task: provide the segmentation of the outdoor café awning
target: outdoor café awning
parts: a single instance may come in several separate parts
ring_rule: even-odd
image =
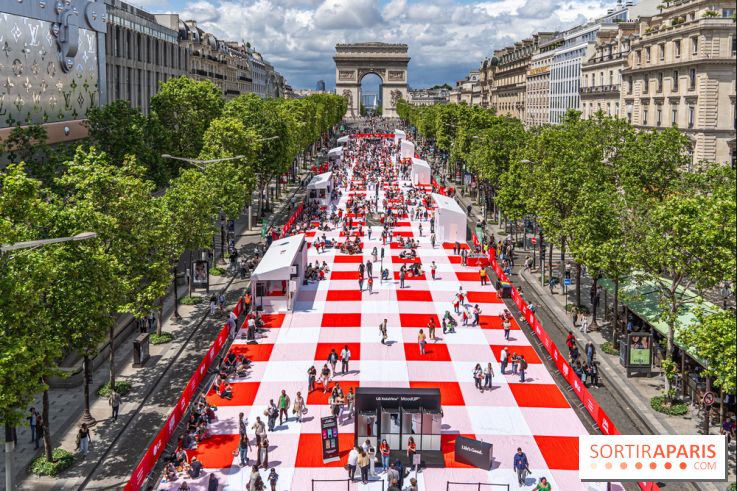
[[[639,283],[632,279],[628,279],[620,283],[619,290],[619,301],[631,311],[664,337],[668,336],[668,326],[662,317],[662,308],[659,301],[658,291],[655,282],[647,282]],[[679,331],[691,328],[696,321],[695,309],[700,308],[708,312],[718,312],[719,307],[705,300],[693,291],[680,288],[676,292],[689,300],[681,307],[676,323],[676,346],[685,351],[688,356],[705,366],[703,362],[693,354],[692,348],[684,346],[677,342]],[[597,282],[604,288],[613,295],[614,291],[614,282],[605,278]],[[664,279],[662,281],[670,284],[670,280]]]

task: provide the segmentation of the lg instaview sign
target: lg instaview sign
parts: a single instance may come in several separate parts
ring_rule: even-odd
[[[579,437],[579,473],[582,481],[722,481],[727,479],[727,445],[725,436],[715,435],[587,435]]]

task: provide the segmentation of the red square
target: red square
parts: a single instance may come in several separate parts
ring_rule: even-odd
[[[554,470],[578,470],[579,459],[578,455],[579,446],[578,437],[552,436],[536,436],[534,438],[549,469]]]
[[[232,344],[230,351],[238,355],[245,355],[250,360],[255,362],[258,361],[269,361],[274,345],[272,344]]]
[[[541,360],[531,345],[508,345],[510,358],[515,352],[518,355],[522,355],[529,364],[540,364]],[[504,346],[500,345],[490,345],[491,348],[497,360],[500,360],[501,352]]]
[[[309,231],[305,232],[305,237],[307,238],[311,238],[316,236],[317,231],[313,230],[311,231]]]
[[[425,328],[425,332],[427,335],[427,327],[431,318],[434,319],[436,326],[439,330],[441,325],[438,316],[435,314],[422,314],[408,313],[404,314],[400,313],[400,323],[402,328]],[[402,290],[397,290],[398,294]]]
[[[396,289],[397,300],[400,301],[433,302],[433,300],[430,291],[425,290],[405,289]]]
[[[405,281],[413,281],[426,280],[426,274],[422,273],[424,274],[417,276],[415,276],[408,273],[405,276]],[[400,272],[395,270],[394,275],[394,280],[399,281]]]
[[[334,264],[343,263],[353,263],[358,264],[363,262],[363,257],[360,255],[351,255],[339,254],[334,256]]]
[[[215,406],[251,406],[254,401],[260,385],[260,382],[232,382],[233,395],[232,399],[228,400],[219,396],[215,393],[214,387],[211,387],[206,398],[209,404]]]
[[[402,237],[409,238],[413,237],[413,233],[411,230],[407,231],[402,231],[396,230],[393,232],[393,236],[397,237],[401,236]]]
[[[392,263],[397,264],[407,264],[420,263],[421,265],[421,259],[419,256],[414,258],[415,259],[407,258],[401,258],[398,256],[393,255],[391,256],[392,260]]]
[[[328,392],[323,392],[322,384],[320,382],[316,382],[316,389],[313,391],[308,393],[307,400],[307,406],[320,405],[327,406],[330,394],[334,386],[339,383],[344,394],[347,394],[351,387],[354,391],[354,394],[359,385],[359,381],[341,380],[334,379],[329,383]],[[318,377],[321,367],[315,367],[318,368]]]
[[[191,461],[192,457],[197,457],[204,467],[217,469],[228,468],[233,464],[234,456],[233,452],[236,451],[240,437],[238,434],[214,434],[199,443],[197,449],[185,451]]]
[[[459,281],[480,281],[479,273],[477,272],[455,272],[456,276]]]
[[[514,383],[509,385],[519,407],[557,408],[569,408],[570,406],[558,387],[554,384],[538,384]]]
[[[322,319],[321,327],[361,327],[361,313],[324,313]]]
[[[441,396],[441,406],[464,406],[465,402],[461,390],[460,385],[456,382],[430,382],[425,381],[421,382],[410,382],[410,388],[436,388],[440,390]]]
[[[445,467],[454,468],[474,468],[476,467],[458,462],[455,459],[455,447],[456,441],[459,436],[465,437],[471,439],[476,439],[475,434],[451,434],[443,433],[441,436],[441,450],[443,454],[445,465]]]
[[[354,271],[332,271],[329,275],[330,280],[358,280],[359,276],[359,271],[358,270]]]
[[[327,301],[361,301],[362,297],[362,292],[358,290],[329,290],[327,296]]]
[[[323,463],[322,458],[322,439],[320,434],[304,433],[300,434],[299,443],[297,447],[297,454],[295,463],[295,467],[304,468],[343,467],[346,465],[349,452],[354,445],[354,434],[352,433],[339,433],[338,438],[338,444],[340,460],[328,463]]]
[[[406,361],[426,361],[430,362],[437,361],[452,361],[446,345],[439,343],[429,342],[425,345],[425,355],[421,355],[419,351],[419,346],[417,342],[403,343],[405,354]]]
[[[359,230],[351,230],[348,235],[341,230],[340,235],[340,237],[346,237],[347,235],[350,237],[362,237],[366,234],[363,232],[359,234],[358,231]]]
[[[503,322],[499,316],[489,315],[480,315],[480,327],[483,329],[503,329]],[[511,322],[511,330],[518,330],[520,329],[516,321],[512,317]]]
[[[262,314],[262,320],[264,323],[265,327],[272,328],[280,328],[284,321],[286,314],[271,313],[269,314]]]
[[[454,246],[454,242],[444,242],[443,244],[443,248],[446,249],[453,250]],[[470,247],[465,243],[460,243],[461,248],[464,249],[470,249]]]
[[[500,303],[502,302],[498,297],[497,293],[495,291],[477,292],[468,291],[467,294],[468,302],[472,304],[481,303]]]
[[[411,226],[411,223],[408,221],[397,221],[395,225],[397,227],[407,227]]]
[[[351,352],[351,361],[360,360],[360,343],[319,343],[317,346],[314,359],[321,363],[325,363],[333,347],[339,355],[346,344]],[[340,362],[337,366],[340,367]]]
[[[456,256],[450,255],[452,256],[448,256],[448,259],[451,264],[461,264],[461,258],[460,256]]]

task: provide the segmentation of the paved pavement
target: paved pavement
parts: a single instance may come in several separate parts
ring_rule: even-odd
[[[107,381],[109,366],[104,362],[93,373],[91,391],[91,413],[98,423],[92,428],[90,452],[86,458],[78,457],[74,466],[57,478],[28,476],[27,469],[33,459],[43,452],[43,443],[37,451],[30,442],[30,430],[26,427],[17,428],[18,442],[14,454],[14,467],[17,489],[43,490],[94,489],[121,489],[149,443],[157,433],[187,382],[226,320],[224,312],[210,315],[207,300],[196,306],[179,305],[180,320],[170,317],[163,321],[162,331],[174,334],[174,340],[170,343],[150,347],[150,358],[142,368],[132,368],[132,337],[120,343],[116,351],[116,367],[117,381],[129,381],[133,387],[130,394],[123,398],[118,420],[113,422],[107,399],[95,396],[96,389]],[[51,438],[54,445],[75,452],[77,430],[82,410],[82,387],[53,389],[49,390]],[[248,282],[227,273],[222,276],[210,276],[210,292],[225,291],[229,308],[237,301]],[[262,242],[259,228],[247,231],[247,217],[243,216],[236,224],[237,248],[249,255]],[[269,217],[271,223],[282,223],[290,211],[287,204],[297,185],[291,185],[276,202],[280,209]],[[0,465],[0,483],[5,481],[5,467]],[[174,295],[169,295],[167,300],[170,305]],[[39,395],[36,407],[41,407]]]
[[[606,340],[600,330],[584,334],[575,328],[574,333],[581,349],[590,340],[595,344],[600,365],[600,377],[602,382],[599,388],[590,388],[591,392],[623,434],[702,434],[703,420],[690,413],[682,417],[665,415],[652,410],[649,400],[662,392],[664,382],[661,372],[656,369],[653,377],[627,377],[624,369],[619,363],[618,356],[605,354],[600,347]],[[565,339],[572,326],[572,320],[564,305],[575,301],[573,288],[569,288],[567,301],[559,286],[552,295],[549,288],[542,286],[538,271],[523,272],[521,267],[531,251],[517,250],[511,281],[523,287],[526,296],[538,306],[537,315],[558,347],[565,347]],[[699,483],[695,484],[661,483],[661,488],[671,491],[698,489],[712,491],[728,489],[726,483]],[[735,475],[735,455],[733,442],[729,458],[729,481],[733,483]],[[498,239],[508,234],[499,225],[491,224],[486,228]],[[582,292],[588,292],[593,280],[588,275],[582,275]],[[475,224],[481,220],[479,207],[473,205],[470,220]],[[459,196],[459,201],[465,205],[471,204],[473,200],[466,196]],[[713,422],[710,434],[717,434],[720,422]],[[554,270],[558,270],[555,263],[560,260],[559,250],[554,250]],[[582,294],[583,304],[589,303],[583,299],[588,296]],[[508,300],[508,305],[514,308],[514,303]],[[599,317],[599,324],[604,320]]]

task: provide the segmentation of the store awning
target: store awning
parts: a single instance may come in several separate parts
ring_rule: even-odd
[[[251,276],[251,281],[288,280],[292,273],[292,266],[305,242],[305,234],[299,234],[282,239],[273,242],[266,252],[254,271]]]
[[[330,182],[332,176],[332,172],[328,172],[316,175],[315,175],[307,185],[307,189],[326,189]]]
[[[619,288],[619,301],[631,311],[664,337],[668,336],[668,326],[662,317],[662,309],[659,298],[657,285],[653,281],[637,282],[632,278],[621,282]],[[676,290],[678,295],[687,300],[678,314],[676,325],[676,341],[678,337],[678,332],[687,329],[691,329],[696,320],[695,309],[700,308],[707,312],[717,312],[719,307],[705,300],[695,292],[680,287]],[[614,282],[605,278],[598,281],[600,285],[613,295],[614,291]],[[702,360],[694,356],[692,347],[686,347],[677,342],[677,346],[686,352],[688,356],[705,366]],[[668,279],[661,279],[668,285],[672,284]]]

